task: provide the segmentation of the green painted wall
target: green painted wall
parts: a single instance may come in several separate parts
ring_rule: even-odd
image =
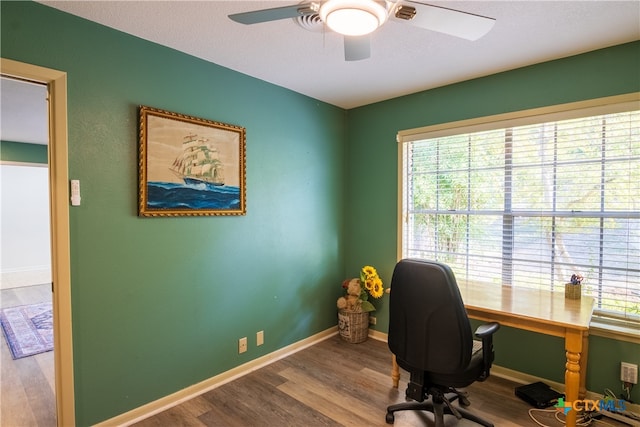
[[[388,286],[396,260],[397,236],[397,152],[396,133],[400,130],[563,103],[640,91],[640,41],[540,64],[426,91],[348,111],[348,139],[346,179],[348,204],[345,219],[345,266],[349,272],[357,272],[361,265],[369,263],[377,266],[383,280]],[[562,339],[505,328],[496,335],[496,364],[560,382],[564,382],[563,360],[564,354]],[[586,388],[601,393],[605,387],[620,392],[619,369],[621,360],[640,364],[640,345],[593,336],[590,340],[590,356]],[[388,295],[377,303],[377,329],[385,333],[388,326]],[[635,401],[640,400],[640,390],[637,386],[631,395]]]
[[[4,161],[45,164],[48,162],[48,151],[46,145],[32,144],[8,141],[0,141],[0,160]]]
[[[72,304],[77,425],[91,425],[145,404],[336,325],[335,303],[344,271],[342,242],[345,111],[293,92],[67,14],[34,2],[1,2],[1,51],[3,57],[68,72],[69,177],[81,180],[82,206],[70,208]],[[247,127],[247,215],[238,217],[137,218],[137,109],[140,104]],[[249,352],[237,355],[237,340],[249,336]],[[255,333],[265,330],[265,345],[255,348]]]

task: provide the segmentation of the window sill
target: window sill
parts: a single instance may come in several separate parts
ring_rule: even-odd
[[[590,325],[590,334],[593,335],[617,340],[629,342],[636,344],[640,344],[640,326],[636,323],[617,321],[594,316]]]

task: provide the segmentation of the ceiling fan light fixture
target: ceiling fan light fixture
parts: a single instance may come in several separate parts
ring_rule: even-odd
[[[349,36],[359,36],[371,33],[385,22],[387,18],[387,13],[386,9],[380,2],[373,0],[328,0],[320,6],[319,13],[321,20],[326,23],[329,28],[338,33]]]

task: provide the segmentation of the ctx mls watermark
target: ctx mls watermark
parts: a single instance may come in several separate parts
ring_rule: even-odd
[[[599,411],[622,412],[626,410],[625,400],[620,399],[617,400],[609,397],[599,400],[592,400],[588,399],[576,400],[572,402],[566,402],[563,397],[559,397],[557,404],[553,406],[559,411],[563,411],[565,415],[571,410],[590,412]]]

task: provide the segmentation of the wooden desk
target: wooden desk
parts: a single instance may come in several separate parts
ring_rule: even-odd
[[[588,349],[588,332],[594,305],[594,298],[583,296],[578,300],[565,299],[564,292],[554,292],[502,286],[498,287],[479,283],[459,283],[460,291],[469,317],[486,322],[496,321],[502,325],[564,338],[566,354],[565,375],[565,401],[570,402],[583,398],[586,393],[585,383]],[[393,386],[397,388],[400,376],[399,369],[394,356],[392,374]],[[567,418],[567,426],[575,426],[577,411],[569,411]]]

